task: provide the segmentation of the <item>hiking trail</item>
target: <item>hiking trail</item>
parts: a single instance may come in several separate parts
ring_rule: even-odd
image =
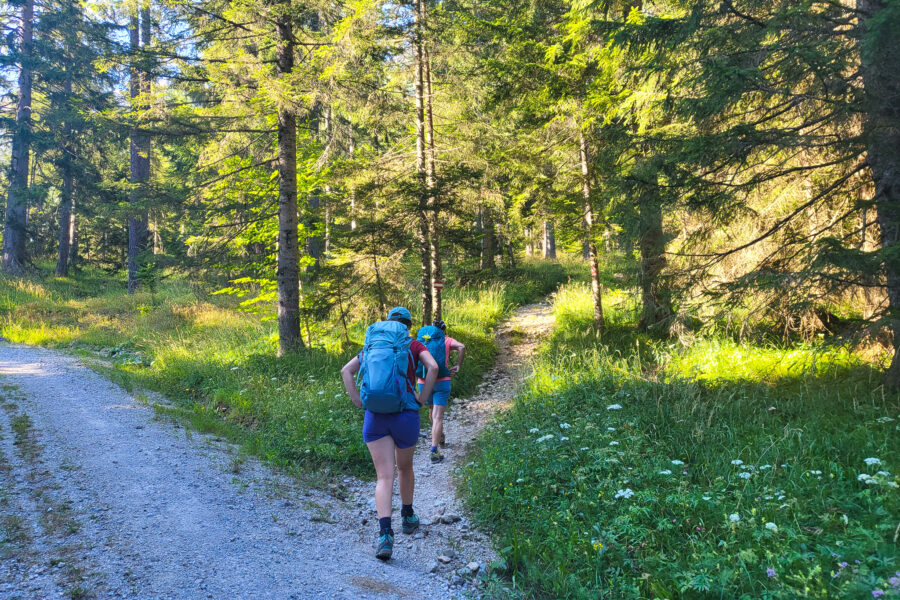
[[[374,482],[347,477],[326,491],[313,489],[260,463],[223,439],[189,430],[153,408],[146,396],[130,394],[94,372],[73,356],[50,350],[0,342],[0,532],[0,599],[26,598],[243,599],[453,598],[471,589],[474,571],[482,571],[494,557],[489,538],[471,526],[455,493],[452,469],[462,463],[467,445],[494,414],[509,403],[539,339],[553,323],[549,303],[521,307],[497,329],[498,359],[473,397],[452,400],[444,422],[448,445],[443,463],[432,464],[428,455],[430,439],[421,438],[415,461],[416,483],[415,507],[425,526],[414,536],[399,534],[399,509],[395,514],[395,557],[385,564],[374,558]]]

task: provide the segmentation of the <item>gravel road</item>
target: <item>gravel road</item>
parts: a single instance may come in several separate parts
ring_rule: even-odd
[[[0,412],[0,483],[0,516],[3,536],[0,548],[0,598],[133,598],[138,599],[453,598],[443,577],[427,573],[410,552],[386,564],[374,559],[371,536],[363,536],[358,522],[330,523],[340,502],[326,493],[306,489],[248,459],[241,464],[231,444],[178,427],[72,358],[58,352],[2,343],[0,357],[4,410]]]
[[[413,537],[398,533],[393,559],[386,564],[374,559],[374,482],[347,478],[327,491],[311,489],[241,454],[235,446],[219,438],[192,432],[96,373],[78,359],[57,351],[0,343],[0,529],[0,599],[103,598],[155,599],[458,598],[473,591],[472,581],[495,557],[487,537],[470,525],[455,494],[452,470],[463,458],[467,444],[494,413],[508,403],[538,337],[548,329],[549,305],[524,306],[499,330],[500,357],[477,395],[462,401],[453,400],[445,423],[448,460],[433,466],[426,455],[429,441],[423,438],[415,461],[417,484],[415,505],[425,527]]]

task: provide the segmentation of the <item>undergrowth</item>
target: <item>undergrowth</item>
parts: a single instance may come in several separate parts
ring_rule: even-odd
[[[558,294],[554,308],[558,325],[536,362],[534,374],[512,408],[484,430],[478,448],[460,474],[469,508],[483,526],[490,527],[509,569],[507,578],[492,580],[491,593],[500,598],[700,598],[759,599],[900,597],[898,538],[900,446],[900,400],[880,386],[880,365],[872,365],[844,348],[817,344],[742,344],[726,337],[680,342],[650,338],[636,332],[637,308],[633,290],[611,290],[605,295],[608,330],[600,336],[592,328],[589,288],[570,284]]]
[[[144,291],[127,296],[124,279],[89,271],[75,277],[55,278],[48,274],[25,279],[0,278],[0,334],[13,342],[72,349],[109,360],[96,368],[127,388],[159,391],[175,404],[165,410],[198,428],[242,443],[252,452],[272,462],[302,470],[314,466],[316,471],[370,472],[370,460],[361,439],[362,414],[353,407],[342,388],[338,369],[359,350],[367,323],[358,321],[349,326],[349,345],[333,324],[318,323],[311,348],[285,357],[276,357],[277,333],[276,321],[235,309],[239,299],[209,293],[179,277],[163,279],[154,293]],[[492,330],[517,304],[538,300],[578,270],[578,266],[539,261],[526,263],[505,281],[478,280],[444,290],[444,309],[449,334],[467,345],[466,364],[454,383],[454,397],[472,393],[496,354]],[[398,305],[415,298],[411,292],[410,297],[393,299]]]

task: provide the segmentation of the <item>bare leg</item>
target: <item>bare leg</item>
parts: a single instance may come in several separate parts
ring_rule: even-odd
[[[432,424],[432,446],[438,446],[443,436],[443,418],[446,407],[441,405],[434,405],[430,413]]]
[[[375,495],[377,513],[379,518],[390,517],[392,513],[391,504],[394,476],[394,458],[395,444],[392,436],[386,436],[366,444],[372,457],[377,477]],[[401,476],[401,491],[403,481]],[[411,457],[410,459],[410,471],[411,469]],[[398,456],[401,451],[397,450]]]
[[[396,449],[396,460],[399,476],[399,486],[401,499],[403,504],[413,504],[415,479],[413,468],[413,455],[415,450],[415,446],[412,447],[404,449]]]

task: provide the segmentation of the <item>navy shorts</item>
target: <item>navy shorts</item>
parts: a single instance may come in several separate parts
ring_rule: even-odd
[[[435,382],[435,383],[431,397],[428,401],[427,404],[431,405],[448,406],[451,390],[451,380],[444,380]],[[423,387],[423,384],[419,383],[417,388],[420,393]]]
[[[390,435],[399,449],[405,449],[414,446],[418,441],[420,425],[420,415],[418,411],[412,410],[405,410],[398,413],[374,413],[369,411],[365,412],[363,428],[363,438],[366,443],[372,442]]]

